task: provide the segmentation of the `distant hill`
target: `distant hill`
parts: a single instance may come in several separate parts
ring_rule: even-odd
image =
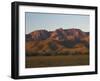
[[[58,29],[57,29],[54,31],[40,30],[34,31],[28,34],[26,34],[26,53],[28,56],[33,55],[61,55],[76,54],[89,54],[89,32],[83,32],[82,30],[78,29],[73,29],[75,28],[69,29],[64,29],[60,28]]]

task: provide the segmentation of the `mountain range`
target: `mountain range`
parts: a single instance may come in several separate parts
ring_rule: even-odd
[[[28,34],[27,33],[25,37],[26,39],[26,54],[27,56],[36,55],[36,56],[39,55],[62,55],[75,54],[73,55],[78,54],[89,54],[89,32],[85,32],[79,29],[71,28],[73,29],[64,29],[61,28],[57,29],[53,31],[41,30],[37,30],[32,32]]]

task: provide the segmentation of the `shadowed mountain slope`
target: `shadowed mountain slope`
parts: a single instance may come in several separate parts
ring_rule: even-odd
[[[57,29],[54,31],[40,30],[34,31],[28,34],[26,34],[26,54],[29,55],[60,55],[75,54],[88,54],[89,52],[89,32],[83,32],[82,30],[78,29],[64,29],[61,28]]]

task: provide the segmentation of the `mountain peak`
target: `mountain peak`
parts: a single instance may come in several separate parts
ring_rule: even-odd
[[[28,39],[33,40],[38,40],[36,41],[41,40],[45,40],[49,38],[52,39],[61,41],[66,40],[72,40],[73,39],[74,40],[79,39],[83,37],[88,35],[88,34],[84,32],[79,29],[72,28],[70,29],[66,29],[60,28],[58,29],[57,29],[54,31],[41,30],[37,30],[32,32],[27,35],[26,34],[26,39],[30,40]]]
[[[73,32],[74,31],[82,31],[80,29],[73,28],[69,29],[66,29]]]
[[[30,33],[32,41],[33,40],[44,40],[48,38],[50,34],[49,33],[47,30],[37,30],[35,31]]]
[[[63,31],[65,29],[62,28],[58,28],[60,29],[56,29],[56,31]]]

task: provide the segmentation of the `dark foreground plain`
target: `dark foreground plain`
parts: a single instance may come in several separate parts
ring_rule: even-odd
[[[89,65],[89,54],[83,54],[81,55],[68,55],[64,56],[66,55],[58,56],[26,56],[26,61],[25,66],[26,68],[30,68],[45,67],[54,67],[58,66],[56,67],[61,66],[78,66],[85,65]]]

